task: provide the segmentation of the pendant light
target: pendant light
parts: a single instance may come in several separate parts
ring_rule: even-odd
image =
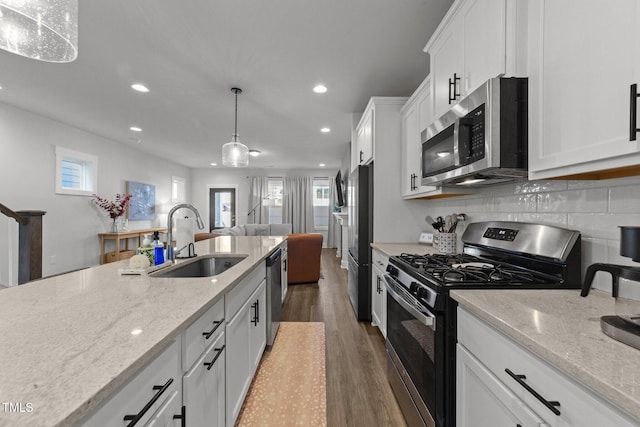
[[[230,90],[235,94],[235,123],[234,132],[232,135],[232,141],[223,145],[222,150],[222,161],[224,166],[235,167],[247,167],[249,162],[249,151],[247,146],[239,142],[239,136],[237,132],[237,120],[238,116],[237,109],[237,100],[238,94],[242,93],[242,90],[234,87]]]
[[[72,62],[78,57],[78,0],[54,0],[42,1],[20,0],[0,0],[0,49],[30,58],[47,62],[60,63]]]

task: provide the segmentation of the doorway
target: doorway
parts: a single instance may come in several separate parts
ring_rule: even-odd
[[[236,225],[236,188],[209,188],[209,229],[212,230],[228,227],[232,227]]]

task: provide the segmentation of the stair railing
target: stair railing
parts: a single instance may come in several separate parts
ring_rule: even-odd
[[[18,284],[22,284],[42,277],[42,217],[47,213],[43,211],[14,211],[0,203],[0,212],[8,217],[15,219],[19,225],[19,241],[18,250],[19,254],[18,271]]]

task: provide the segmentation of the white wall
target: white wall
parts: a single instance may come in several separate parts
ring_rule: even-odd
[[[582,265],[583,275],[588,265],[598,262],[640,266],[630,259],[619,256],[620,233],[618,226],[623,225],[640,226],[640,177],[632,177],[612,180],[590,181],[530,181],[485,188],[476,195],[427,202],[425,214],[436,216],[463,212],[469,215],[469,222],[496,220],[543,223],[580,231],[582,236]],[[595,287],[609,291],[612,277],[605,273],[597,273]],[[464,227],[458,227],[458,238],[461,237]],[[424,228],[433,232],[433,228],[423,223]]]
[[[43,210],[47,212],[43,219],[43,277],[98,264],[100,251],[98,233],[108,231],[110,221],[104,214],[89,203],[90,197],[55,194],[54,180],[55,166],[54,146],[58,145],[98,156],[98,194],[111,199],[118,193],[125,193],[125,183],[130,180],[156,185],[156,210],[159,215],[155,221],[129,222],[129,229],[166,225],[166,215],[170,207],[171,176],[176,175],[186,178],[187,200],[190,194],[190,169],[142,152],[132,147],[8,105],[0,103],[0,203],[14,210]],[[0,284],[17,284],[17,223],[0,214]],[[50,256],[56,256],[56,264],[50,264]]]

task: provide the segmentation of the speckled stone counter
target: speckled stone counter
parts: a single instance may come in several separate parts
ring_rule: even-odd
[[[371,243],[371,247],[381,252],[387,256],[396,256],[402,253],[421,254],[426,254],[437,253],[434,247],[430,245],[425,245],[414,243],[375,243]]]
[[[640,351],[608,337],[600,330],[600,316],[615,314],[614,300],[610,295],[593,289],[586,298],[580,297],[579,290],[453,290],[450,295],[464,308],[508,336],[516,342],[636,418],[640,421]]]
[[[224,236],[195,243],[197,255],[219,253],[248,255],[245,259],[232,268],[212,278],[151,278],[147,276],[120,276],[117,269],[129,266],[127,260],[41,280],[0,291],[0,426],[61,426],[74,425],[123,384],[181,332],[238,283],[274,249],[284,241],[285,237],[243,237]],[[21,404],[22,412],[6,411],[4,403]]]

